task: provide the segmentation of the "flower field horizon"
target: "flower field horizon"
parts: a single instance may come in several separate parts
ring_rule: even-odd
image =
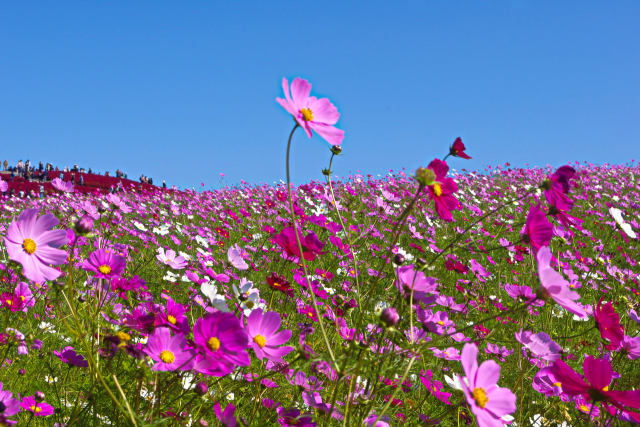
[[[607,425],[640,423],[640,331],[638,217],[640,210],[640,164],[598,165],[576,162],[556,168],[511,168],[505,164],[480,173],[462,169],[472,153],[458,137],[448,149],[448,155],[410,173],[398,172],[381,177],[360,174],[338,179],[332,176],[332,164],[340,159],[345,132],[335,127],[340,115],[329,99],[312,97],[308,81],[283,81],[284,97],[276,100],[295,120],[287,143],[286,184],[242,185],[201,192],[151,188],[96,195],[76,192],[70,182],[55,186],[60,192],[40,199],[4,197],[0,225],[1,334],[0,425],[253,425],[311,426],[466,425]],[[317,134],[331,145],[323,180],[290,186],[289,152],[298,127],[310,138]]]

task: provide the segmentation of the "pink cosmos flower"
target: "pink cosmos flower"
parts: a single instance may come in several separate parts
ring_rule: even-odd
[[[526,348],[530,351],[533,356],[546,361],[553,362],[561,357],[562,347],[551,339],[549,335],[543,332],[541,332],[534,334],[532,332],[520,330],[520,332],[516,332],[515,335],[516,339]]]
[[[53,187],[60,191],[72,193],[74,191],[74,187],[73,183],[63,181],[61,178],[57,177],[59,178],[54,178],[51,183]]]
[[[232,313],[215,312],[197,320],[193,328],[194,340],[199,353],[196,360],[195,370],[208,375],[217,376],[225,376],[239,366],[250,366],[250,359],[246,350],[248,346],[248,337],[238,319]]]
[[[576,172],[573,167],[566,165],[557,169],[543,185],[545,198],[552,207],[562,212],[567,212],[571,210],[573,206],[573,202],[567,195],[570,188],[570,182],[573,178]]]
[[[34,416],[48,416],[53,414],[54,408],[49,404],[45,402],[37,402],[34,396],[29,396],[22,399],[21,404],[20,404],[22,408],[33,413]]]
[[[218,401],[214,406],[214,412],[216,416],[225,427],[235,427],[239,425],[235,416],[235,407],[233,404],[229,403],[227,407],[223,411]]]
[[[49,213],[37,218],[38,209],[27,209],[21,213],[17,220],[12,222],[7,230],[7,234],[4,240],[10,259],[20,263],[23,267],[23,274],[29,279],[37,283],[42,283],[48,280],[55,280],[63,273],[49,266],[66,263],[67,253],[57,248],[67,243],[67,236],[65,230],[50,230],[59,222],[56,217]]]
[[[0,192],[4,193],[5,192],[8,190],[8,183],[0,178]]]
[[[291,91],[290,93],[288,80],[284,77],[282,82],[285,99],[276,98],[276,101],[288,112],[293,116],[296,121],[305,131],[310,139],[313,130],[332,145],[340,145],[344,138],[344,131],[339,129],[334,126],[337,122],[340,116],[335,106],[326,98],[317,99],[316,97],[310,96],[311,86],[308,81],[300,78],[295,78],[291,84]]]
[[[435,203],[436,211],[441,218],[446,221],[453,221],[452,210],[457,210],[461,209],[460,203],[453,194],[458,191],[457,183],[451,178],[447,177],[449,167],[446,162],[439,159],[435,159],[427,166],[435,175],[435,182],[427,187],[429,192],[430,197]]]
[[[247,270],[249,267],[244,259],[249,257],[246,250],[242,249],[238,244],[236,244],[229,248],[227,252],[227,257],[230,263],[236,268],[240,270]]]
[[[535,253],[543,246],[548,246],[553,236],[553,225],[547,220],[546,216],[537,204],[536,206],[530,206],[529,212],[527,216],[525,225],[521,232],[524,242],[531,245]]]
[[[494,360],[488,360],[478,366],[477,359],[478,349],[475,344],[464,344],[461,361],[466,378],[461,378],[462,389],[474,415],[476,416],[479,427],[503,426],[505,422],[501,418],[514,412],[516,408],[516,396],[510,389],[496,386],[500,375],[500,367]]]
[[[262,309],[257,309],[252,311],[248,318],[245,330],[248,334],[250,347],[254,350],[256,357],[261,360],[265,357],[274,362],[283,362],[282,357],[291,352],[293,347],[281,345],[288,341],[292,334],[291,330],[285,330],[278,332],[281,322],[280,315],[275,312],[271,312],[263,313]]]
[[[156,371],[174,371],[178,369],[183,370],[189,370],[193,365],[194,351],[187,348],[187,341],[184,335],[178,334],[171,337],[171,330],[165,327],[161,327],[156,329],[148,338],[144,352],[152,358],[156,362],[152,369]]]
[[[603,406],[613,414],[615,410],[612,405],[640,424],[640,414],[629,411],[624,407],[640,408],[640,390],[627,391],[609,390],[609,386],[613,378],[613,369],[609,361],[605,359],[596,359],[588,354],[583,363],[583,370],[586,381],[562,360],[557,360],[551,367],[551,371],[561,385],[562,391],[571,396],[580,396],[586,400],[594,402],[602,402]]]
[[[408,299],[413,288],[413,298],[414,302],[422,302],[426,305],[433,303],[439,293],[437,290],[438,284],[435,278],[431,277],[426,277],[423,272],[415,269],[413,265],[400,266],[397,270],[398,278],[394,283],[403,296]]]
[[[119,277],[126,267],[126,262],[125,258],[110,251],[103,249],[98,249],[98,250],[90,254],[89,259],[83,263],[83,268],[86,270],[92,271],[96,273],[95,277],[98,278],[110,279],[115,277]]]
[[[539,249],[537,256],[538,266],[538,272],[541,285],[539,293],[543,298],[551,297],[558,304],[570,312],[584,318],[589,316],[583,307],[576,302],[581,298],[579,294],[571,289],[570,284],[557,272],[550,266],[552,255],[548,247],[544,246]]]
[[[466,148],[460,137],[457,137],[454,142],[450,148],[450,153],[448,153],[452,156],[458,157],[466,159],[471,159],[471,157],[466,154],[465,151]]]
[[[187,262],[183,256],[177,256],[174,250],[170,249],[165,250],[165,249],[161,247],[157,249],[159,253],[156,257],[160,262],[169,266],[174,269],[183,269],[187,266]]]
[[[0,402],[4,409],[0,410],[0,417],[9,417],[14,415],[20,411],[20,401],[13,397],[13,393],[7,390],[3,390],[3,384],[4,383],[0,382]],[[4,420],[9,422],[12,420]]]

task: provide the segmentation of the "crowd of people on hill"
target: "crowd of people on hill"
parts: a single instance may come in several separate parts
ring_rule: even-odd
[[[29,181],[44,182],[48,181],[49,172],[53,171],[65,173],[70,172],[75,172],[100,175],[90,168],[86,169],[75,164],[73,168],[65,167],[62,169],[55,167],[50,163],[43,164],[43,162],[39,162],[37,166],[29,161],[18,160],[15,166],[10,165],[8,161],[4,160],[3,164],[0,164],[3,168],[3,172],[10,173],[11,181],[17,176]],[[140,183],[153,184],[153,179],[142,174],[139,180]],[[115,178],[128,179],[128,175],[119,169],[116,169]],[[83,177],[81,174],[78,181],[78,185],[84,185]],[[75,185],[75,176],[71,175],[71,180]],[[105,171],[104,176],[110,176],[109,171]],[[63,178],[63,173],[60,177]]]

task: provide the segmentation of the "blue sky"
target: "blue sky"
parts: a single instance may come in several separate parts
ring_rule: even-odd
[[[559,165],[568,161],[625,163],[638,156],[640,97],[639,2],[630,1],[518,1],[220,2],[115,1],[111,2],[6,2],[0,10],[0,154],[14,164],[17,160],[48,161],[61,166],[77,163],[100,171],[122,169],[135,178],[141,173],[182,187],[219,186],[222,172],[226,183],[271,182],[284,178],[285,143],[292,121],[274,99],[281,95],[281,79],[301,76],[311,81],[313,94],[329,97],[343,115],[337,125],[345,130],[344,153],[335,163],[334,172],[343,175],[358,171],[377,174],[404,167],[409,171],[445,154],[454,137],[462,136],[472,161],[452,160],[452,167],[478,169],[507,162],[513,165]],[[294,137],[292,174],[297,183],[320,178],[329,156],[328,145],[316,135],[310,141],[301,131]]]

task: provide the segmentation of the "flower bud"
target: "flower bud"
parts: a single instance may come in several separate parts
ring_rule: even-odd
[[[335,155],[340,155],[342,151],[342,147],[339,145],[335,145],[331,147],[331,152]]]
[[[41,391],[37,391],[34,396],[37,403],[38,402],[43,402],[45,399],[45,394]]]
[[[380,320],[388,327],[390,327],[394,326],[398,323],[399,319],[399,316],[396,309],[393,307],[388,307],[383,310],[380,316]]]
[[[429,186],[433,185],[436,181],[436,177],[435,173],[432,169],[428,168],[421,168],[417,168],[415,177],[418,182],[423,186]]]
[[[322,169],[322,174],[325,176],[329,176],[330,174],[330,170],[326,168]]]
[[[206,383],[202,381],[196,384],[195,389],[196,392],[201,395],[204,395],[208,393],[208,387]]]
[[[94,225],[94,221],[89,215],[85,215],[76,221],[74,226],[75,230],[78,234],[85,235],[89,233],[93,230]]]
[[[394,255],[393,262],[397,265],[402,265],[406,260],[405,256],[403,254],[399,253],[398,253]]]

